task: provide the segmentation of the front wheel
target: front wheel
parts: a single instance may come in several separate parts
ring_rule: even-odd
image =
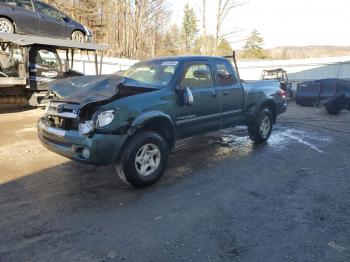
[[[151,131],[144,131],[131,138],[131,139],[119,158],[116,165],[117,174],[123,181],[136,187],[141,188],[154,184],[159,180],[165,171],[169,155],[169,149],[167,141],[158,133]]]
[[[80,43],[84,43],[85,41],[85,37],[84,33],[83,33],[80,31],[74,31],[72,34],[71,39],[76,42]]]
[[[9,20],[5,18],[0,17],[0,33],[13,34],[15,32],[13,23]]]
[[[269,108],[262,108],[258,114],[255,123],[248,125],[249,138],[257,144],[260,144],[266,142],[269,138],[271,134],[273,125],[273,116]]]

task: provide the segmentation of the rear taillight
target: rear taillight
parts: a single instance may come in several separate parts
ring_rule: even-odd
[[[278,93],[279,93],[280,97],[283,97],[281,98],[286,99],[287,98],[287,94],[286,91],[285,91],[281,89],[280,89]]]

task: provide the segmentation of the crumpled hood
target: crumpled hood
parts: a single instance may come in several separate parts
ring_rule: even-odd
[[[130,89],[134,90],[137,89],[138,93],[154,91],[158,89],[151,87],[132,79],[118,75],[104,75],[100,76],[87,76],[77,77],[55,81],[49,84],[49,94],[53,94],[55,96],[51,101],[80,104],[81,109],[85,105],[94,102],[99,102],[112,99],[120,93],[121,89],[126,90]]]

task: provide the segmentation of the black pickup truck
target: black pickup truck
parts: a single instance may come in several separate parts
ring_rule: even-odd
[[[47,107],[45,116],[38,121],[39,138],[48,149],[74,160],[92,164],[115,165],[119,177],[136,187],[144,187],[155,183],[165,171],[169,154],[174,151],[175,141],[202,133],[240,125],[247,125],[250,138],[256,143],[262,143],[268,140],[277,116],[286,111],[287,103],[285,94],[278,81],[261,81],[242,83],[239,78],[237,72],[228,59],[221,57],[184,56],[159,58],[148,61],[137,63],[121,75],[105,76],[87,76],[61,80],[51,84],[50,95],[55,96]]]

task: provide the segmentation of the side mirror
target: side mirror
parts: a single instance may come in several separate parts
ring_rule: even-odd
[[[191,106],[195,103],[194,102],[193,94],[190,88],[188,87],[187,86],[184,90],[183,95],[183,101],[185,105]]]
[[[210,76],[210,72],[208,70],[202,69],[198,69],[193,72],[193,76],[198,79],[208,79]]]

